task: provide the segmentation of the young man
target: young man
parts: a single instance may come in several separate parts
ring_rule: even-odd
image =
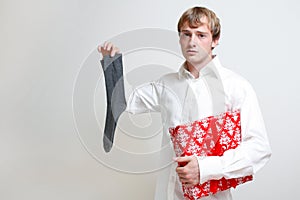
[[[156,193],[156,199],[211,199],[226,200],[231,198],[230,188],[251,180],[253,175],[266,164],[271,155],[271,151],[256,96],[250,84],[243,78],[222,66],[218,58],[212,52],[218,43],[220,35],[220,22],[214,12],[206,8],[200,7],[194,7],[184,12],[178,23],[179,41],[183,55],[186,60],[180,68],[179,72],[165,75],[158,80],[138,88],[132,93],[127,103],[127,111],[134,114],[149,111],[161,112],[164,133],[169,133],[177,157],[173,160],[177,163],[170,171],[163,171],[170,174],[163,176],[169,183],[164,185],[159,182]],[[120,51],[114,44],[106,43],[98,48],[104,57],[108,55],[112,57]]]

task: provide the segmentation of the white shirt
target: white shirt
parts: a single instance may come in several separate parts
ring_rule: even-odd
[[[257,100],[256,94],[250,84],[245,79],[233,72],[223,67],[216,56],[213,60],[200,70],[199,78],[195,78],[190,72],[186,70],[184,63],[178,73],[173,73],[162,76],[159,80],[142,85],[135,89],[131,95],[127,103],[127,111],[134,114],[152,111],[161,113],[163,128],[163,136],[161,158],[162,165],[170,161],[174,155],[173,148],[168,133],[169,128],[195,121],[210,116],[216,115],[222,112],[240,109],[241,113],[242,141],[239,147],[226,151],[223,156],[211,156],[202,158],[198,157],[200,173],[200,184],[209,180],[223,178],[236,178],[256,173],[261,168],[265,165],[271,156],[271,152],[263,120]],[[183,199],[181,184],[175,171],[176,165],[175,163],[161,170],[157,183],[155,199],[159,200],[172,199]],[[211,199],[222,200],[231,199],[230,189],[202,199],[213,200]]]

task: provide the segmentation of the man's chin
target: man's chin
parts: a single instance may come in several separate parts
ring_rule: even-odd
[[[204,60],[205,59],[199,59],[199,57],[193,57],[195,58],[191,58],[187,59],[188,62],[193,65],[197,65],[201,64]]]
[[[189,63],[193,65],[197,65],[202,64],[202,63],[207,61],[210,60],[211,60],[208,55],[206,56],[200,55],[197,55],[193,56],[187,56],[186,59]]]

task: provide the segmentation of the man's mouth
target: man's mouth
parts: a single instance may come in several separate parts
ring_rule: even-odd
[[[194,54],[198,52],[197,50],[190,49],[186,51],[188,52],[186,53]]]

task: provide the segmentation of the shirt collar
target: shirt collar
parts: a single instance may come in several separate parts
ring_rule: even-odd
[[[200,70],[200,74],[199,78],[213,73],[214,75],[216,68],[222,67],[221,66],[221,64],[217,56],[214,56],[212,60],[205,66]],[[181,66],[178,73],[180,79],[182,78],[191,79],[195,79],[195,78],[186,68],[186,62],[184,62]]]

